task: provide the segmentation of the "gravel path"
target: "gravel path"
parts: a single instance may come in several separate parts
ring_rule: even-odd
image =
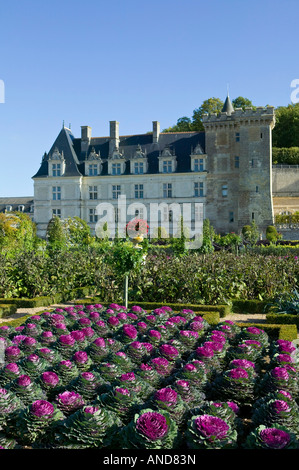
[[[70,302],[63,304],[55,304],[47,307],[25,308],[19,308],[15,314],[9,317],[0,318],[0,323],[5,322],[11,321],[11,320],[19,318],[26,315],[33,315],[37,314],[42,311],[49,310],[56,308],[63,308],[74,304],[74,302]],[[266,323],[266,314],[240,314],[234,313],[236,314],[227,315],[224,320],[228,320],[251,323]]]

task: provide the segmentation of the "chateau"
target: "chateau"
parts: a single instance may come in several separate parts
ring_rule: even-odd
[[[94,231],[98,220],[97,205],[103,202],[113,203],[115,210],[115,221],[120,218],[117,207],[119,195],[125,195],[127,204],[134,204],[135,214],[127,215],[126,223],[135,216],[146,218],[143,210],[138,210],[138,203],[147,209],[151,203],[166,203],[167,207],[162,207],[158,225],[166,226],[171,234],[172,215],[171,204],[191,206],[190,222],[195,223],[200,217],[208,218],[217,232],[239,232],[245,224],[249,224],[254,220],[262,231],[273,222],[272,175],[272,130],[275,124],[274,107],[234,109],[228,95],[222,113],[203,116],[204,132],[162,133],[158,121],[152,122],[152,131],[146,134],[122,136],[119,132],[119,122],[110,121],[110,136],[93,138],[90,126],[81,126],[81,137],[75,137],[69,129],[63,126],[52,147],[43,157],[40,167],[34,177],[34,216],[39,236],[45,237],[48,224],[54,215],[63,218],[76,216],[85,220]],[[202,212],[197,208],[202,207]]]

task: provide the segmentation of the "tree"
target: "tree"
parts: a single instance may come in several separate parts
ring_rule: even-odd
[[[65,232],[67,241],[70,245],[85,246],[90,244],[92,239],[89,225],[83,220],[76,216],[72,218],[70,217],[62,221],[62,225]]]
[[[232,104],[234,108],[234,109],[241,108],[242,108],[244,111],[246,107],[251,107],[255,110],[255,106],[251,103],[253,102],[247,98],[245,98],[241,96],[238,97],[232,100]]]
[[[35,224],[28,215],[21,212],[16,212],[12,213],[0,213],[0,247],[9,250],[19,250],[26,251],[34,249],[37,243],[36,228]]]
[[[163,130],[163,132],[185,132],[192,131],[192,124],[191,119],[185,116],[178,119],[176,125],[173,126]]]
[[[245,242],[250,243],[248,244],[252,246],[256,245],[257,242],[259,237],[259,231],[255,221],[251,221],[253,222],[249,225],[247,225],[243,226],[242,231],[242,235]]]
[[[199,250],[199,252],[204,254],[208,253],[212,253],[214,250],[213,241],[215,236],[215,232],[213,227],[210,223],[210,219],[204,219],[203,224],[203,235],[202,244]]]
[[[222,100],[218,98],[213,97],[204,101],[200,107],[196,109],[194,109],[192,119],[192,130],[195,131],[203,131],[204,127],[202,123],[202,118],[204,114],[208,113],[220,113],[222,109],[224,104]]]
[[[193,110],[192,120],[188,116],[184,116],[178,119],[176,125],[167,128],[162,131],[164,132],[177,132],[200,131],[204,131],[204,127],[202,121],[203,115],[213,113],[219,113],[223,110],[224,102],[220,98],[212,97],[203,101],[200,107]],[[252,101],[245,97],[239,96],[232,101],[234,108],[240,108],[245,109],[245,107],[251,107],[255,108],[252,103]]]
[[[281,148],[286,147],[299,147],[299,103],[294,104],[290,104],[287,106],[282,106],[277,108],[275,112],[276,119],[276,123],[273,132],[273,147],[277,147]]]
[[[47,232],[47,237],[50,248],[55,249],[62,249],[66,248],[67,242],[65,232],[61,221],[60,218],[55,216],[55,217],[51,219],[48,225]]]

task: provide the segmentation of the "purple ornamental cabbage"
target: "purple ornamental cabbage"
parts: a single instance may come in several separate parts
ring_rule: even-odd
[[[248,449],[270,449],[274,450],[289,449],[298,449],[298,441],[295,434],[291,432],[286,428],[282,426],[278,425],[270,426],[268,427],[262,424],[251,432],[247,438],[243,448]]]
[[[186,434],[187,446],[193,449],[210,449],[233,448],[237,448],[237,432],[224,420],[216,416],[205,414],[197,416],[194,416],[189,420]]]
[[[178,437],[178,428],[174,420],[170,418],[169,414],[163,410],[156,411],[149,409],[143,409],[140,413],[135,415],[134,419],[126,426],[122,428],[120,435],[124,447],[131,449],[137,448],[142,449],[169,449],[176,448],[176,445]]]
[[[55,399],[55,402],[60,410],[62,411],[65,416],[67,416],[74,412],[85,405],[85,402],[83,398],[80,394],[73,391],[72,391],[67,390],[57,395]]]

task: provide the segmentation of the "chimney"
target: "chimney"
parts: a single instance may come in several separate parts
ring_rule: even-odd
[[[81,126],[81,140],[90,140],[91,138],[91,127],[87,126]]]
[[[160,129],[160,123],[157,121],[153,121],[153,143],[158,143],[159,139]]]
[[[109,150],[109,154],[113,154],[112,153],[115,149],[119,149],[119,122],[115,121],[110,121],[110,135]]]
[[[81,152],[87,152],[88,148],[90,144],[91,136],[91,127],[87,126],[81,126]]]

